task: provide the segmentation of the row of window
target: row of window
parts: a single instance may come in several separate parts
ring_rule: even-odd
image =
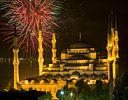
[[[72,60],[68,61],[67,59],[66,63],[82,63],[80,64],[84,63],[88,63],[88,60]]]
[[[70,50],[69,53],[88,53],[90,51],[84,50]]]

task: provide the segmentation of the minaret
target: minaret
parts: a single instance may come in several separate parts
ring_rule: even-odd
[[[109,88],[109,100],[112,100],[113,98],[113,60],[112,56],[113,48],[113,38],[114,34],[113,36],[114,32],[113,23],[113,19],[111,18],[113,13],[111,11],[111,17],[109,14],[109,22],[108,27],[107,40],[107,47],[106,45],[107,53],[108,67],[108,74]]]
[[[110,15],[109,16],[109,20],[108,27],[107,40],[107,47],[106,45],[107,52],[108,66],[108,80],[110,80],[110,73],[109,75],[110,71],[109,65],[110,65],[109,61],[112,60],[112,41],[111,28]]]
[[[38,40],[39,44],[38,49],[39,55],[38,59],[39,67],[39,75],[42,75],[43,67],[44,58],[43,60],[43,54],[42,41],[43,41],[42,34],[41,25],[41,21],[39,21],[39,35]]]
[[[14,70],[14,89],[18,90],[16,89],[18,89],[19,75],[19,65],[18,54],[19,50],[17,46],[17,35],[16,30],[16,26],[15,24],[14,35],[14,46],[13,50],[14,58],[13,62]]]
[[[115,81],[116,76],[116,72],[115,61],[115,35],[114,26],[113,21],[114,23],[113,17],[114,19],[113,12],[112,10],[111,15],[111,29],[112,43],[112,48],[113,46],[112,51],[112,59],[114,60],[113,63],[113,75],[114,81]],[[114,84],[114,86],[115,86],[115,85]],[[115,82],[114,82],[114,83],[115,83]]]
[[[116,75],[117,77],[119,73],[119,48],[118,43],[119,39],[118,36],[117,23],[117,16],[115,16],[115,39],[114,37],[115,43],[115,47],[114,45],[115,53],[115,65],[116,69],[115,67]]]
[[[56,63],[57,62],[57,58],[56,58],[56,51],[58,50],[56,49],[56,38],[55,38],[55,34],[53,30],[53,33],[52,33],[52,63]],[[54,29],[53,29],[54,30]]]
[[[109,25],[110,27],[108,28],[107,41],[107,48],[106,46],[108,55],[107,57],[108,61],[108,74],[109,88],[109,96],[110,100],[114,99],[113,98],[113,87],[115,87],[115,81],[117,74],[118,76],[119,64],[118,66],[119,60],[118,62],[119,58],[119,51],[118,40],[119,42],[117,27],[117,19],[115,16],[115,28],[114,30],[113,17],[114,19],[113,14],[113,12],[111,12],[111,22],[109,21]],[[110,22],[111,23],[111,27],[110,24]],[[112,29],[111,30],[111,31],[108,30]],[[110,16],[109,19],[110,20]]]
[[[109,80],[109,100],[113,100],[113,60],[108,60],[109,69],[110,69],[109,73],[108,73],[110,77]]]

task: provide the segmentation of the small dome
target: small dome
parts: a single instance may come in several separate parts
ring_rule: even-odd
[[[46,77],[46,79],[50,80],[53,79],[53,75],[52,74],[48,74]]]
[[[107,75],[103,73],[103,74],[98,75],[100,76],[98,77],[103,78]]]
[[[57,74],[53,77],[56,79],[58,79],[62,77],[62,75],[61,74]]]
[[[69,48],[71,49],[82,48],[88,48],[92,46],[87,43],[83,41],[77,41],[73,43],[72,43]]]
[[[70,78],[70,74],[66,74],[65,73],[64,78]]]
[[[76,79],[72,79],[72,83],[76,84],[77,80]]]
[[[35,80],[31,80],[31,83],[35,83]]]
[[[80,73],[77,71],[76,71],[71,74],[74,75],[80,76]]]
[[[45,79],[45,76],[43,75],[39,76],[38,76],[33,79],[37,79],[40,80]]]
[[[54,82],[56,81],[52,80],[51,79],[50,84],[54,84]]]
[[[94,73],[89,76],[89,77],[93,79],[96,78],[97,78],[97,74]]]
[[[27,84],[29,83],[29,80],[25,80],[27,79],[23,80],[22,79],[22,83]]]
[[[83,74],[82,73],[81,78],[88,78],[88,74]]]
[[[41,80],[40,83],[40,84],[44,84],[45,82],[45,80]]]
[[[105,74],[103,73],[99,75],[100,79],[107,79],[109,77]]]

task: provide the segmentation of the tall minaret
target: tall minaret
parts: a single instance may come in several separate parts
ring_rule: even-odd
[[[107,52],[108,66],[108,80],[110,80],[110,73],[109,75],[110,71],[109,65],[110,65],[109,61],[112,60],[112,38],[111,31],[111,27],[110,14],[109,16],[109,20],[108,27],[107,40],[107,47],[106,45]]]
[[[108,55],[107,53],[108,65],[108,73],[109,89],[109,94],[110,100],[114,99],[113,98],[113,87],[115,87],[115,80],[119,72],[119,64],[118,66],[119,60],[118,62],[119,58],[119,51],[118,40],[119,42],[117,27],[117,19],[115,16],[115,28],[113,23],[114,21],[113,22],[114,15],[113,17],[113,12],[111,12],[111,21],[110,21],[109,22],[109,24],[108,31],[109,29],[107,36],[107,45],[106,49],[107,47],[107,51]],[[110,20],[110,17],[109,18],[109,19]]]
[[[16,30],[16,26],[15,24],[14,35],[14,46],[13,50],[14,58],[13,62],[14,70],[14,89],[18,90],[16,89],[18,89],[19,75],[19,65],[18,54],[19,50],[17,44],[17,35]]]
[[[52,63],[56,63],[57,62],[56,51],[58,50],[56,49],[56,38],[55,38],[55,34],[53,30],[53,33],[52,33]],[[54,30],[54,29],[53,29]]]
[[[112,100],[113,98],[113,61],[112,57],[113,47],[113,38],[114,30],[113,25],[113,21],[111,17],[112,17],[112,12],[110,17],[110,14],[109,17],[109,22],[108,27],[107,40],[107,47],[106,45],[107,52],[108,66],[108,74],[109,88],[109,99]]]
[[[115,60],[115,34],[114,25],[113,21],[114,23],[113,17],[114,19],[113,12],[112,10],[111,15],[111,30],[112,44],[112,60],[114,60],[113,63],[113,74],[114,82],[116,77],[116,73]]]
[[[38,48],[39,56],[38,60],[39,66],[39,75],[42,75],[43,67],[44,58],[43,60],[43,54],[42,41],[43,41],[42,34],[41,25],[41,21],[39,21],[39,35],[38,40],[39,44]]]
[[[109,76],[109,100],[113,100],[113,60],[108,60],[109,70],[108,75],[109,73],[110,78]]]
[[[115,64],[116,70],[115,68],[116,72],[116,76],[120,75],[119,74],[119,47],[118,43],[119,39],[118,36],[117,23],[117,16],[115,16],[115,39],[114,37],[115,43],[115,47],[114,45],[115,53]]]

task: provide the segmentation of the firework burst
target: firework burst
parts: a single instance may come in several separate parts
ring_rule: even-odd
[[[7,13],[2,16],[7,19],[8,19],[8,21],[5,25],[5,23],[0,23],[9,27],[7,28],[0,28],[4,30],[8,29],[9,30],[1,33],[4,35],[8,35],[8,37],[3,40],[7,42],[8,43],[12,43],[13,41],[13,29],[14,23],[16,23],[17,29],[17,34],[19,35],[18,40],[18,47],[24,49],[24,50],[28,55],[28,53],[32,54],[32,53],[37,51],[38,45],[38,36],[39,24],[39,20],[41,21],[42,33],[43,38],[44,40],[43,44],[44,48],[49,47],[49,43],[51,38],[51,32],[52,28],[51,26],[55,25],[57,26],[56,22],[58,18],[57,15],[58,17],[60,6],[60,2],[59,2],[55,0],[4,0],[2,3],[1,10],[6,10]],[[13,47],[13,44],[12,44],[9,49]]]

